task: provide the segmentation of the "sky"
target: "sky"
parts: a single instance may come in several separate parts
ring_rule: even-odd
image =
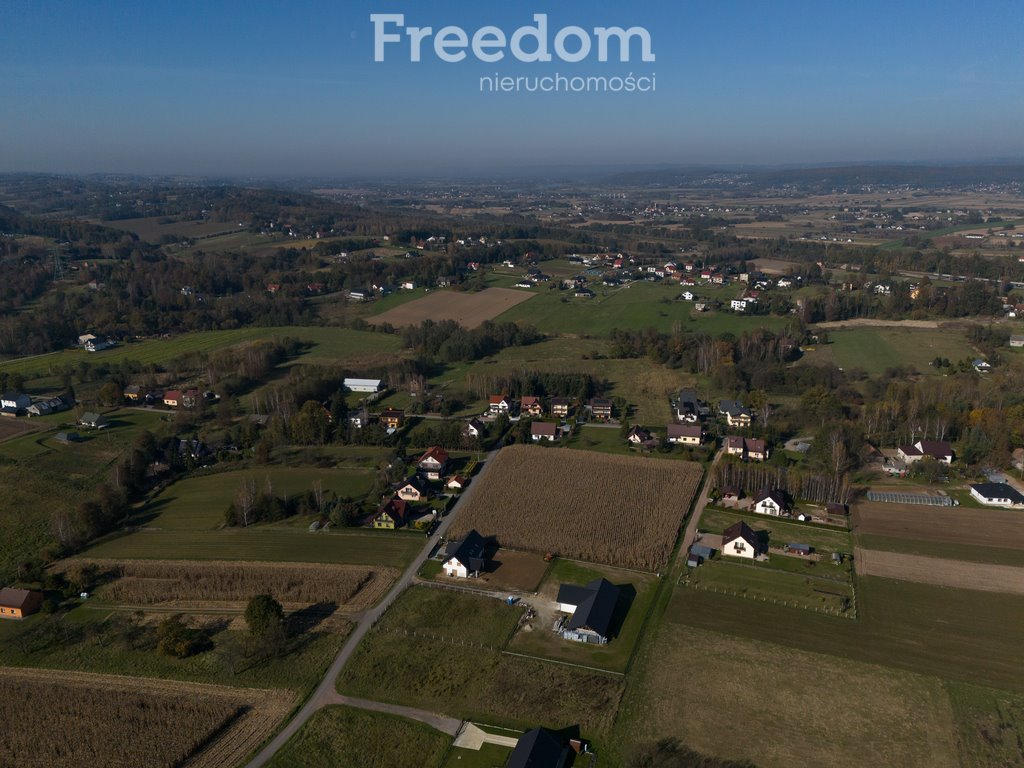
[[[496,2],[367,0],[131,3],[96,0],[10,0],[0,3],[0,172],[124,173],[254,177],[284,176],[371,177],[460,176],[550,169],[685,164],[794,164],[1024,159],[1024,4],[1017,0],[862,2],[735,0]],[[470,39],[481,27],[498,27],[509,41],[517,28],[535,25],[534,14],[547,15],[549,62],[520,62],[507,43],[502,61],[482,62],[468,45],[463,62],[439,59],[433,41],[444,26],[460,27]],[[649,35],[655,61],[643,61],[638,39],[629,47],[630,61],[598,60],[597,27],[642,27]],[[565,27],[576,27],[593,45],[589,57],[577,62],[559,59],[553,41]],[[400,42],[383,42],[383,61],[375,61],[375,14],[404,15],[404,26],[391,22],[380,29],[401,34]],[[430,27],[418,62],[411,61],[409,27]],[[560,74],[570,84],[550,93],[535,89]],[[519,92],[498,90],[499,78],[520,78]],[[613,90],[571,88],[603,79]],[[582,40],[567,33],[566,54],[575,53]],[[649,90],[623,90],[630,74]],[[458,53],[455,43],[440,52]],[[529,37],[521,49],[535,50]]]

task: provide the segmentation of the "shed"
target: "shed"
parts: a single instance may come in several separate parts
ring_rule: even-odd
[[[808,556],[813,553],[813,549],[810,545],[798,543],[787,543],[785,551],[803,556]]]

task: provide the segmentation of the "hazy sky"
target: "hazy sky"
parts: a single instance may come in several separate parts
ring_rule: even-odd
[[[643,3],[600,0],[525,3],[333,0],[329,2],[130,2],[9,0],[0,3],[0,171],[115,172],[254,175],[471,173],[553,165],[680,163],[805,163],[871,160],[1024,158],[1024,2],[881,2],[682,0]],[[595,49],[583,62],[520,63],[509,51],[500,63],[440,61],[427,37],[420,63],[410,61],[409,42],[386,45],[384,62],[374,62],[374,13],[403,13],[407,27],[462,27],[470,37],[481,27],[494,24],[510,36],[540,13],[548,14],[548,46],[561,28],[574,24],[588,31]],[[643,93],[481,93],[480,77],[624,77],[656,77],[656,91]],[[643,62],[636,44],[630,62],[599,62],[594,27],[641,26],[649,30],[656,62]]]

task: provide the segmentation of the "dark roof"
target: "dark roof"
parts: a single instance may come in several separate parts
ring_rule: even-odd
[[[507,768],[563,768],[568,751],[567,746],[564,741],[552,732],[543,728],[535,728],[523,734],[519,739],[507,763]]]
[[[619,595],[619,589],[602,577],[589,583],[584,587],[568,584],[560,585],[557,602],[576,605],[576,609],[566,626],[570,629],[587,628],[605,638],[608,634],[612,618]]]
[[[1009,499],[1012,504],[1024,504],[1024,496],[1015,489],[1007,484],[1001,483],[990,483],[972,484],[970,487],[983,497],[988,498]]]
[[[698,425],[683,425],[671,424],[667,426],[667,437],[672,438],[683,437],[700,438],[703,433],[702,427]]]
[[[755,504],[770,498],[773,501],[781,508],[785,508],[785,497],[782,491],[773,489],[765,488],[758,492],[753,500]]]
[[[485,563],[484,553],[486,545],[485,539],[475,530],[470,530],[461,541],[450,541],[446,547],[445,554],[445,560],[456,559],[469,570],[482,570]]]
[[[953,452],[950,443],[945,441],[919,441],[917,445],[923,454],[932,456],[937,458],[941,458],[953,455]]]
[[[556,436],[557,432],[557,425],[549,422],[534,422],[531,426],[531,434],[541,436]]]
[[[759,542],[757,537],[753,530],[743,521],[739,521],[727,528],[723,534],[723,546],[733,540],[740,538],[744,539],[755,551],[759,549]]]
[[[0,590],[0,605],[5,607],[22,608],[33,594],[31,590],[20,589],[7,587]]]
[[[396,524],[400,526],[405,524],[408,513],[408,503],[404,500],[392,497],[380,510],[378,516],[383,513],[387,513]]]
[[[713,548],[702,545],[695,544],[690,547],[690,555],[699,556],[707,559],[712,557],[714,552]]]

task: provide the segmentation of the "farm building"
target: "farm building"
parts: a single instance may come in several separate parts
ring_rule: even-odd
[[[551,442],[558,440],[558,427],[556,424],[544,422],[535,422],[531,424],[531,438],[534,442],[538,442],[544,440]]]
[[[483,537],[475,530],[470,530],[461,541],[452,541],[446,546],[443,572],[450,577],[466,578],[477,575],[486,568],[486,560],[485,553],[486,543]]]
[[[745,522],[740,521],[727,528],[723,534],[721,554],[750,559],[755,559],[758,555],[763,554],[763,547],[757,535]]]
[[[551,409],[552,415],[562,417],[568,417],[571,407],[571,401],[567,398],[557,397],[551,399]]]
[[[813,553],[813,547],[807,544],[795,543],[787,543],[785,549],[786,552],[806,557]]]
[[[688,567],[697,567],[705,561],[710,560],[713,556],[715,550],[713,548],[698,544],[693,544],[690,548],[687,563]]]
[[[781,516],[786,510],[785,494],[781,491],[772,489],[763,489],[755,496],[754,500],[753,511],[759,514],[774,516]]]
[[[1012,334],[1009,343],[1010,347],[1016,348],[1020,348],[1024,347],[1024,335]]]
[[[373,518],[373,527],[377,529],[384,529],[393,530],[404,526],[408,522],[409,506],[407,502],[398,498],[392,498],[379,509]]]
[[[826,504],[826,511],[829,516],[846,516],[849,512],[847,504],[837,502],[830,502]]]
[[[1004,483],[995,483],[974,484],[970,486],[970,495],[984,505],[1012,508],[1024,507],[1024,496],[1014,488]]]
[[[95,412],[85,412],[78,421],[79,425],[90,428],[101,429],[106,427],[108,423],[105,417]]]
[[[351,392],[362,393],[375,393],[381,391],[382,387],[382,381],[378,379],[344,378],[343,383],[344,387]]]
[[[79,436],[77,432],[66,432],[62,431],[57,433],[55,437],[55,441],[62,444],[69,444],[79,440]]]
[[[951,464],[955,456],[949,443],[945,441],[919,441],[912,445],[902,445],[898,447],[897,455],[905,464],[910,464],[929,456],[944,464]]]
[[[543,415],[543,406],[539,397],[535,396],[522,396],[520,403],[520,408],[522,412],[534,417],[539,417]]]
[[[417,461],[417,470],[424,475],[430,480],[440,480],[449,462],[449,454],[442,448],[438,446],[433,446],[424,453]]]
[[[61,412],[71,409],[71,404],[68,397],[62,395],[56,397],[38,401],[29,406],[26,410],[29,417],[40,416]]]
[[[518,740],[507,763],[507,768],[562,768],[566,766],[569,755],[569,747],[566,742],[554,733],[544,728],[535,728],[523,734]]]
[[[619,594],[619,589],[602,577],[583,586],[568,584],[562,584],[557,595],[558,609],[571,616],[562,628],[562,638],[586,643],[607,644],[612,620]]]
[[[396,430],[401,428],[404,423],[404,410],[388,408],[381,411],[379,418],[380,422],[389,430]]]
[[[43,594],[38,591],[12,588],[3,588],[0,592],[0,619],[21,619],[38,611],[42,604]]]
[[[429,492],[425,485],[415,476],[399,486],[396,490],[397,496],[401,499],[407,501],[420,501],[428,498]]]
[[[735,502],[742,498],[743,492],[739,488],[732,486],[725,486],[722,490],[722,500],[725,501]]]
[[[671,424],[667,426],[667,439],[669,443],[694,446],[700,446],[703,438],[703,428],[699,425],[687,425]]]
[[[22,411],[26,410],[31,404],[31,398],[26,394],[15,392],[5,392],[0,398],[0,409],[4,414],[11,415],[16,415]]]

